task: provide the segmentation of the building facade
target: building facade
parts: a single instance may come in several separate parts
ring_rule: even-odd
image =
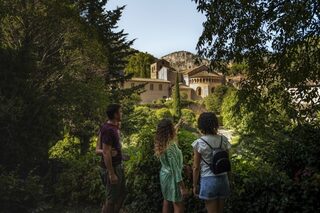
[[[169,56],[165,56],[171,63],[165,59],[161,59],[156,62],[150,66],[150,74],[151,78],[134,78],[124,83],[124,88],[129,88],[138,85],[145,84],[144,91],[140,95],[142,103],[150,103],[158,99],[166,99],[171,97],[172,91],[178,76],[179,80],[180,90],[181,96],[187,98],[191,100],[199,100],[204,98],[210,94],[214,92],[215,88],[220,85],[225,84],[225,76],[220,73],[216,72],[211,72],[205,62],[201,65],[192,64],[190,61],[186,62],[186,66],[183,66],[183,61],[172,60]]]
[[[171,82],[169,81],[156,79],[140,78],[133,78],[128,81],[127,81],[123,84],[123,88],[126,89],[141,85],[144,85],[144,89],[140,95],[141,101],[141,103],[152,103],[153,101],[161,98],[166,99],[170,97],[171,95]]]

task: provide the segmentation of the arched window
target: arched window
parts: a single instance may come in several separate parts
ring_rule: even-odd
[[[196,90],[197,95],[200,96],[201,96],[202,93],[201,88],[202,87],[198,87]]]

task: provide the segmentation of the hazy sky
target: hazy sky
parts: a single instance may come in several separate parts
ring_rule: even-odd
[[[197,12],[195,3],[190,0],[110,0],[107,7],[109,9],[113,9],[118,6],[127,5],[123,13],[123,15],[119,24],[120,29],[124,29],[129,35],[129,39],[137,39],[135,42],[133,47],[141,51],[148,52],[157,57],[160,57],[174,51],[184,50],[196,53],[195,49],[198,38],[202,31],[202,24],[205,18],[202,14]]]

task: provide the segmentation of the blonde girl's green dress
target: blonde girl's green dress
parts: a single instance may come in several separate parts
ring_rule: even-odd
[[[176,143],[172,143],[167,149],[160,157],[160,161],[162,166],[160,172],[160,180],[161,188],[164,199],[173,202],[181,202],[183,199],[180,191],[179,182],[183,181],[182,177],[183,161],[183,156],[181,151]]]

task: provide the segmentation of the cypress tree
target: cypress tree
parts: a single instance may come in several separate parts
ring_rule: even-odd
[[[180,97],[179,80],[179,73],[177,72],[175,85],[173,97],[173,104],[174,116],[177,120],[181,118],[181,101]]]

